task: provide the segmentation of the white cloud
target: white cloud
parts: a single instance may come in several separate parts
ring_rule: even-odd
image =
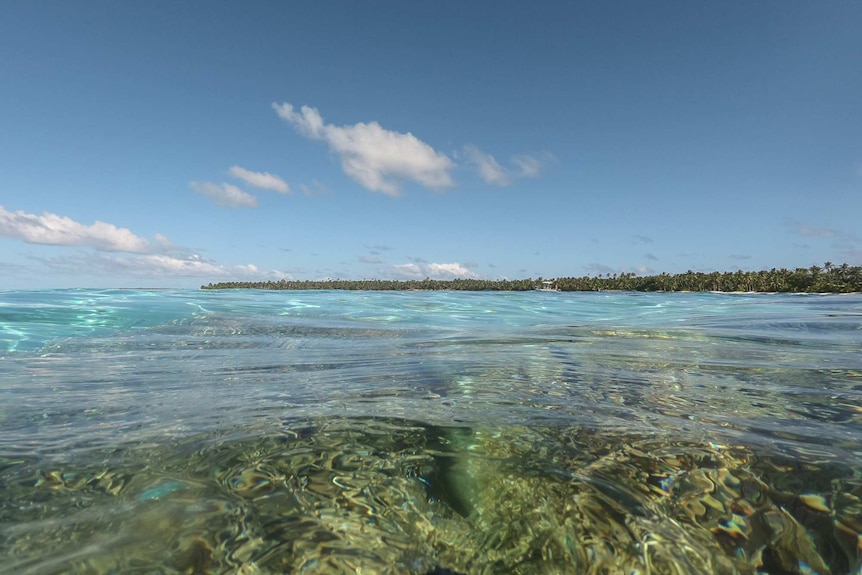
[[[99,275],[115,278],[151,279],[156,281],[180,278],[194,278],[200,281],[213,281],[233,279],[240,280],[261,280],[287,278],[286,274],[277,271],[263,272],[256,266],[252,264],[225,266],[217,264],[197,254],[181,256],[158,254],[137,254],[127,255],[81,252],[68,256],[48,258],[32,257],[51,271],[57,273],[77,275],[85,268],[90,276]]]
[[[199,255],[193,254],[186,257],[176,257],[168,255],[147,255],[134,258],[117,258],[110,262],[105,262],[115,272],[119,266],[130,275],[156,278],[165,276],[180,277],[238,277],[243,278],[260,275],[258,268],[253,264],[230,266],[218,265],[203,258]]]
[[[275,191],[279,193],[286,194],[290,192],[290,188],[286,182],[278,176],[265,172],[254,172],[243,168],[239,166],[232,166],[229,171],[230,175],[243,181],[247,184],[254,187],[262,189]]]
[[[431,277],[472,278],[478,277],[476,273],[471,271],[466,267],[457,263],[431,263],[427,265]]]
[[[145,256],[134,264],[140,267],[137,273],[143,272],[148,275],[159,275],[163,274],[174,275],[187,275],[198,276],[203,274],[224,275],[231,269],[204,260],[199,256],[193,255],[186,258],[167,256]],[[243,273],[254,273],[258,271],[255,265],[246,265],[234,266],[235,271]]]
[[[472,145],[467,145],[464,149],[468,161],[476,167],[482,179],[487,183],[502,186],[506,186],[512,184],[512,178],[504,168],[497,162],[493,156]]]
[[[325,140],[326,136],[324,132],[325,129],[322,117],[317,109],[307,106],[301,106],[300,112],[296,112],[292,104],[286,102],[281,104],[273,102],[272,107],[276,112],[279,117],[291,124],[303,135],[312,139]]]
[[[557,163],[557,158],[551,153],[546,151],[535,154],[527,154],[517,155],[512,158],[512,161],[515,166],[518,177],[536,177],[550,164]]]
[[[303,105],[298,112],[290,103],[273,103],[272,107],[281,118],[289,123],[301,134],[312,139],[325,141],[332,152],[339,156],[343,171],[365,188],[391,196],[400,196],[400,182],[413,181],[433,190],[453,186],[450,172],[455,164],[444,154],[436,151],[410,133],[402,133],[384,129],[376,122],[339,126],[325,124],[319,112],[313,108]]]
[[[533,177],[538,176],[542,169],[543,165],[539,159],[535,157],[526,155],[513,156],[512,161],[515,165],[519,175],[523,177]]]
[[[67,255],[48,258],[29,256],[33,261],[40,262],[48,273],[79,275],[84,271],[88,275],[102,275],[113,278],[148,278],[157,282],[174,278],[194,278],[207,281],[227,279],[281,279],[289,276],[277,271],[262,272],[253,264],[227,266],[217,264],[199,255],[182,250],[162,234],[156,234],[152,241],[139,237],[127,229],[98,221],[88,227],[67,217],[45,212],[41,215],[29,214],[22,211],[10,212],[0,205],[0,235],[20,239],[28,243],[93,248],[96,252],[80,251]]]
[[[196,192],[208,197],[219,205],[226,208],[257,207],[258,202],[255,196],[247,193],[235,186],[227,183],[217,184],[209,182],[198,182],[192,181],[189,186]]]
[[[0,236],[17,238],[29,243],[72,246],[86,246],[103,251],[139,253],[149,253],[165,249],[171,245],[168,239],[160,234],[156,236],[157,246],[147,240],[136,235],[127,228],[120,228],[112,224],[98,221],[88,226],[75,221],[70,218],[47,212],[40,215],[26,213],[22,211],[10,212],[0,206]]]
[[[516,155],[511,158],[511,167],[507,168],[499,164],[493,156],[472,145],[466,145],[464,149],[467,162],[473,165],[478,171],[482,179],[487,183],[502,186],[510,185],[514,178],[520,178],[537,177],[546,166],[556,160],[552,154],[545,152],[535,155]]]
[[[165,236],[157,232],[154,237],[155,241],[163,252],[171,251],[177,249],[177,245],[172,242]]]
[[[102,257],[91,261],[103,272],[115,274],[126,274],[138,277],[203,277],[207,276],[224,277],[236,272],[245,275],[259,271],[254,265],[227,267],[215,264],[194,253],[185,257],[152,254],[135,257]]]
[[[423,279],[427,277],[433,279],[453,279],[476,278],[479,276],[464,265],[457,263],[408,263],[390,266],[389,274],[391,278],[398,279]]]

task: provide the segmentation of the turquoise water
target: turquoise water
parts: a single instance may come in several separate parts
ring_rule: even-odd
[[[174,291],[167,290],[0,291],[0,573],[859,573],[862,518],[862,296],[708,294]]]

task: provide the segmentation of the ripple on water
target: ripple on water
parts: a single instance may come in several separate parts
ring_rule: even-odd
[[[473,294],[219,293],[76,290],[3,294],[0,322],[0,569],[2,573],[383,573],[858,573],[862,520],[862,411],[860,298],[666,294]]]

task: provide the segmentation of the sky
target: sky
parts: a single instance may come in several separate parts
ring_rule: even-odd
[[[547,278],[584,275],[810,267],[824,262],[862,264],[862,2],[853,0],[601,1],[299,1],[291,2],[12,0],[0,3],[0,289],[87,287],[196,287],[210,282],[297,279]]]

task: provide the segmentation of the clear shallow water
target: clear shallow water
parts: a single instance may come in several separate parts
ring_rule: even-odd
[[[317,292],[65,290],[0,293],[0,573],[859,573],[862,523],[862,296],[582,293]]]

